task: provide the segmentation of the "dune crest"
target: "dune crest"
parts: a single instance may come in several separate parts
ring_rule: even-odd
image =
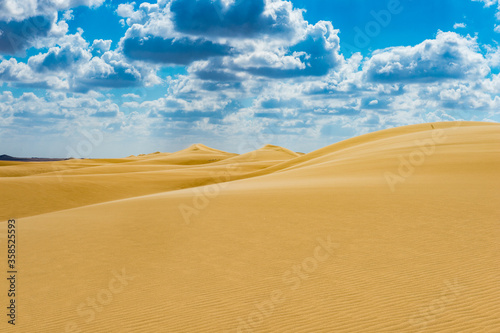
[[[198,144],[193,144],[187,148],[183,150],[179,151],[180,152],[189,152],[202,151],[214,153],[225,154],[231,154],[224,151],[209,147],[203,144],[197,143]]]
[[[268,144],[258,149],[247,153],[246,153],[233,157],[223,162],[224,163],[247,163],[251,162],[256,163],[260,163],[269,167],[277,164],[275,162],[286,161],[298,157],[300,155],[286,148],[274,145]]]
[[[265,146],[259,149],[259,150],[264,151],[276,151],[285,153],[291,155],[291,156],[296,157],[300,156],[299,154],[288,149],[283,147],[270,144],[266,144]]]

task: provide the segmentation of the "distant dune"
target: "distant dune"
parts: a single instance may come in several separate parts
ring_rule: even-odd
[[[17,218],[19,239],[19,322],[14,329],[0,323],[1,332],[381,332],[500,332],[500,124],[459,121],[407,126],[362,135],[303,155],[272,144],[239,156],[198,144],[174,153],[159,153],[125,158],[0,164],[0,238],[7,239],[6,219]],[[0,291],[8,290],[6,278],[1,280]]]
[[[300,156],[299,154],[285,148],[269,144],[257,150],[247,153],[233,157],[229,160],[231,163],[236,162],[249,162],[278,161],[285,161]]]

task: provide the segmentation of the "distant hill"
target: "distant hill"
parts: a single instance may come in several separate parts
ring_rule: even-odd
[[[64,159],[58,158],[38,158],[34,157],[30,158],[23,158],[13,157],[9,155],[3,154],[4,155],[0,155],[0,161],[11,161],[30,162],[38,162],[55,161],[59,161],[68,160],[68,158]]]

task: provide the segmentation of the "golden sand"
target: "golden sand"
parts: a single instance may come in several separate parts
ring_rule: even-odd
[[[7,325],[7,316],[3,313],[0,332],[370,332],[487,332],[500,333],[500,125],[492,123],[450,122],[407,126],[368,134],[335,144],[304,155],[271,145],[240,156],[197,144],[176,153],[159,153],[113,160],[75,160],[56,162],[0,162],[0,239],[6,244],[8,218],[16,218],[18,237],[18,285],[16,326]],[[6,314],[8,282],[3,277],[0,284],[1,304]],[[5,254],[0,269],[7,271]]]

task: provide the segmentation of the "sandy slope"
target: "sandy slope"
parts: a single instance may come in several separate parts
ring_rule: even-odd
[[[275,165],[263,169],[255,154],[202,165],[126,173],[130,178],[112,178],[123,173],[98,174],[93,185],[108,181],[106,187],[119,180],[131,186],[128,199],[106,202],[57,212],[56,202],[50,213],[18,219],[20,262],[19,324],[14,330],[0,322],[2,332],[451,332],[500,332],[500,133],[500,125],[484,123],[437,123],[404,127],[370,134],[335,144],[317,151],[283,161],[283,150],[275,156],[263,155]],[[182,189],[132,198],[133,189],[140,188],[134,177],[160,182],[185,175],[185,182],[202,175],[202,169],[219,172],[218,184]],[[28,185],[36,180],[55,176],[27,176],[24,189],[19,185],[18,200],[31,190]],[[94,193],[82,191],[80,200],[84,202]],[[1,223],[0,236],[5,237],[5,223]],[[120,282],[116,275],[131,277]],[[6,281],[1,281],[0,288],[6,290]],[[93,174],[63,176],[88,177]],[[77,183],[67,178],[70,187]]]

